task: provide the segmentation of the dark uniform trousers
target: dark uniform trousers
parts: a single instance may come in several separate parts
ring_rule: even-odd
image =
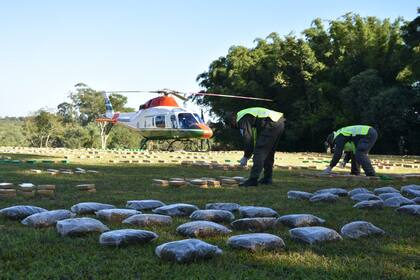
[[[369,151],[371,150],[374,145],[376,141],[378,136],[377,132],[374,128],[370,128],[367,135],[358,141],[356,149],[356,154],[352,155],[351,164],[351,174],[356,175],[360,175],[360,165],[365,172],[366,176],[375,176],[376,174],[374,169],[368,156]]]
[[[259,131],[257,131],[257,137],[254,149],[253,164],[250,174],[250,179],[258,179],[263,169],[264,169],[264,178],[272,178],[274,159],[276,149],[279,139],[282,134],[284,130],[284,118],[281,118],[279,121],[275,122],[269,118],[265,118],[260,120],[261,124]]]

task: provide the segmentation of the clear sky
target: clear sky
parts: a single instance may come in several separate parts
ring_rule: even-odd
[[[70,1],[44,0],[0,0],[0,116],[24,116],[41,108],[54,108],[60,103],[67,100],[68,94],[76,83],[83,82],[97,90],[131,90],[135,89],[150,90],[170,88],[182,91],[195,91],[199,89],[196,79],[197,75],[205,71],[213,60],[226,54],[230,45],[254,46],[254,38],[264,38],[273,31],[283,35],[293,32],[298,35],[316,18],[335,19],[348,12],[354,12],[364,16],[374,16],[394,19],[400,16],[409,21],[416,17],[416,9],[420,4],[417,0],[334,0],[186,0],[74,0]],[[129,94],[129,106],[136,107],[152,96]]]

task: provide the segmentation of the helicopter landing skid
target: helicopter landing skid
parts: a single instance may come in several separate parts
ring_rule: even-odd
[[[193,152],[205,152],[210,151],[210,143],[208,139],[193,140],[189,139],[177,139],[172,141],[169,145],[167,149],[167,151],[175,151],[175,144],[177,143],[181,143],[183,147],[183,150]]]

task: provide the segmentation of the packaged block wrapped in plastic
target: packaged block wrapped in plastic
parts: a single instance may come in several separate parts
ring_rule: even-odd
[[[102,209],[104,210],[100,210],[95,213],[97,217],[105,220],[111,222],[121,222],[127,218],[134,215],[138,214],[142,214],[141,212],[133,209]]]
[[[335,230],[323,227],[317,226],[312,227],[302,227],[296,228],[289,230],[289,232],[292,238],[309,244],[321,243],[322,242],[340,241],[343,239]]]
[[[285,247],[285,243],[281,238],[277,236],[272,234],[262,233],[252,233],[250,234],[245,234],[233,236],[228,239],[227,243],[230,247],[234,248],[245,249],[252,251],[271,250],[279,250]]]
[[[401,187],[401,192],[407,195],[416,197],[420,197],[420,185],[416,185],[412,184],[414,185],[408,185]]]
[[[352,239],[357,239],[361,237],[365,237],[373,235],[384,235],[385,233],[383,230],[366,221],[354,221],[343,226],[341,230],[341,235],[344,237]]]
[[[405,205],[395,210],[399,213],[403,213],[416,216],[420,216],[420,205]]]
[[[178,204],[172,204],[160,207],[153,210],[154,213],[171,216],[187,216],[191,215],[193,211],[199,210],[197,206],[194,205],[181,203],[176,203]]]
[[[384,206],[389,207],[393,207],[395,208],[400,207],[404,205],[409,205],[416,204],[415,202],[402,196],[398,197],[391,197],[384,201]]]
[[[230,211],[222,210],[196,210],[190,215],[190,219],[193,220],[203,220],[215,222],[222,222],[229,223],[234,220],[234,216]]]
[[[301,191],[288,191],[287,194],[288,199],[292,199],[309,200],[313,195],[312,193]]]
[[[176,229],[177,233],[183,236],[188,237],[207,237],[221,235],[225,235],[231,233],[231,230],[224,226],[213,222],[207,221],[192,221],[194,222],[189,222],[181,225]]]
[[[231,223],[232,228],[236,230],[244,230],[256,232],[261,232],[275,228],[277,220],[277,218],[271,217],[265,217],[263,218],[244,218],[236,220]]]
[[[72,212],[68,210],[64,209],[60,209],[58,210],[47,211],[43,212],[34,214],[27,217],[21,222],[24,225],[37,228],[55,226],[57,222],[58,221],[70,218],[73,218],[77,215]]]
[[[62,220],[57,222],[56,227],[58,233],[62,236],[80,236],[85,235],[91,233],[101,233],[109,230],[110,229],[100,221],[92,218],[83,217],[85,218],[73,218]]]
[[[381,200],[369,200],[365,201],[361,201],[357,203],[353,206],[354,208],[363,209],[383,209],[384,206],[384,202]]]
[[[378,197],[384,201],[390,198],[397,197],[401,197],[403,196],[399,193],[381,193],[383,194],[379,194]]]
[[[278,213],[274,210],[270,208],[266,207],[246,206],[241,206],[239,209],[240,217],[243,218],[265,217],[279,217]]]
[[[157,234],[153,232],[144,230],[128,229],[123,229],[119,230],[114,230],[102,233],[99,238],[100,245],[113,246],[122,246],[140,244],[144,244],[152,241],[159,237]]]
[[[129,200],[131,201],[127,201],[126,207],[131,209],[138,210],[149,210],[157,208],[165,205],[164,203],[158,200]]]
[[[357,194],[364,193],[372,193],[372,192],[365,188],[361,187],[360,188],[356,188],[348,192],[348,196],[352,197],[353,196]]]
[[[97,211],[105,209],[110,209],[117,208],[113,205],[95,202],[83,202],[74,205],[71,207],[71,211],[80,215],[87,214],[93,214]]]
[[[353,200],[358,202],[372,200],[382,200],[379,197],[373,194],[369,193],[361,193],[354,195],[350,198]]]
[[[315,192],[314,195],[323,194],[329,193],[332,194],[339,196],[346,196],[348,195],[348,191],[344,189],[340,188],[328,188],[326,189],[322,189]]]
[[[240,205],[236,203],[207,203],[205,207],[206,209],[221,210],[229,211],[233,213],[239,211]]]
[[[20,220],[34,214],[44,212],[49,210],[35,206],[23,205],[18,205],[16,206],[15,206],[4,208],[0,210],[0,216],[3,216],[10,219],[16,220]]]
[[[144,227],[153,226],[168,226],[172,224],[172,218],[169,216],[157,214],[138,214],[129,217],[122,221],[123,224],[128,224],[136,226]]]
[[[399,193],[399,190],[398,190],[391,186],[387,186],[385,187],[375,188],[374,190],[374,194],[377,195],[384,193]]]
[[[166,243],[159,246],[155,249],[155,252],[158,257],[164,260],[177,262],[180,263],[189,263],[194,261],[208,259],[221,255],[224,252],[216,246],[210,244],[200,240],[196,239],[188,239]]]
[[[278,220],[278,222],[288,227],[294,228],[297,227],[318,226],[321,225],[325,223],[325,220],[311,214],[293,214],[289,215],[281,216]]]
[[[339,196],[336,195],[328,192],[324,192],[326,193],[315,194],[311,197],[309,201],[312,202],[327,202],[332,203],[337,201],[339,197]]]

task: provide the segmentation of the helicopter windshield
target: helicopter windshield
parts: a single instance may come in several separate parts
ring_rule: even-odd
[[[179,125],[181,129],[194,129],[199,128],[197,124],[198,123],[197,121],[191,113],[179,113],[178,115]]]

